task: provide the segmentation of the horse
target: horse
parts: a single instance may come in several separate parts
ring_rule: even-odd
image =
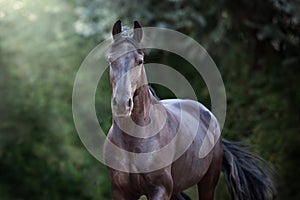
[[[228,141],[219,136],[220,130],[217,119],[207,108],[197,101],[185,99],[171,99],[159,100],[153,92],[148,83],[144,65],[144,52],[140,45],[143,37],[143,30],[139,22],[134,21],[134,28],[130,31],[121,25],[121,21],[119,20],[113,25],[112,32],[113,39],[108,54],[110,83],[112,90],[111,106],[112,114],[112,125],[107,135],[104,147],[104,158],[106,163],[115,162],[124,167],[120,169],[107,165],[108,173],[112,183],[112,197],[117,200],[137,200],[144,194],[148,200],[186,200],[191,199],[183,191],[192,186],[197,184],[199,200],[213,200],[215,189],[222,171],[232,199],[247,200],[266,200],[270,198],[275,198],[275,190],[272,180],[270,171],[268,167],[263,167],[259,164],[267,162],[248,151],[246,147],[239,143]],[[134,160],[136,156],[158,151],[167,145],[170,150],[159,158],[149,156],[145,157],[140,167]],[[174,158],[177,149],[182,143],[185,137],[194,139],[178,158]],[[199,158],[199,152],[203,150],[204,141],[208,135],[213,143],[211,149],[203,156]],[[150,123],[161,122],[162,118],[166,120],[154,135],[147,135],[152,129],[146,128]],[[128,153],[120,153],[112,148],[112,144]],[[172,144],[172,140],[178,135],[182,136]],[[152,112],[154,108],[159,108],[157,112]],[[138,170],[143,167],[150,170]],[[193,124],[198,123],[196,130]],[[147,134],[144,138],[138,136]],[[135,124],[131,128],[130,122]],[[158,165],[157,169],[151,167]],[[165,162],[165,165],[159,165]]]

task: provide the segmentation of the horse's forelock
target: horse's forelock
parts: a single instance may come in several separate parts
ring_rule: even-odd
[[[133,37],[133,29],[132,29],[127,26],[122,26],[121,33],[120,32],[121,37]]]

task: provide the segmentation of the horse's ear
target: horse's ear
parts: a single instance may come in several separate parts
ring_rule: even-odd
[[[117,20],[113,26],[112,31],[113,38],[116,39],[117,35],[121,33],[121,28],[122,30],[121,26],[121,22],[119,19],[118,22]]]
[[[133,39],[134,39],[138,42],[140,42],[142,38],[143,32],[142,28],[138,21],[134,21],[134,32]]]

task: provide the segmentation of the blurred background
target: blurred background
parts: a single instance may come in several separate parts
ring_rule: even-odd
[[[80,0],[0,0],[0,199],[84,199],[111,200],[110,183],[105,166],[92,157],[83,146],[75,130],[71,108],[73,83],[76,73],[87,54],[99,43],[110,36],[112,24],[118,19],[130,27],[135,19],[145,26],[165,27],[180,31],[192,37],[204,46],[218,66],[225,84],[228,102],[226,123],[222,134],[226,139],[252,144],[251,150],[273,164],[275,171],[275,181],[280,199],[296,200],[300,199],[300,135],[299,114],[300,104],[300,2],[285,0],[164,0],[132,1]],[[146,56],[146,62],[158,62],[175,68],[187,78],[193,86],[201,102],[210,108],[210,101],[207,89],[200,75],[183,59],[170,53],[153,50]],[[99,82],[99,91],[96,95],[96,107],[101,125],[107,130],[111,125],[110,104],[110,89],[107,75]],[[216,193],[216,199],[229,199],[222,175]],[[154,85],[160,98],[169,98],[174,95],[162,86]],[[191,189],[187,192],[196,200],[195,190]]]

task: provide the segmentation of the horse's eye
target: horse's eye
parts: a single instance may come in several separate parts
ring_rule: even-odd
[[[138,61],[137,59],[137,64],[140,65],[144,63],[145,62],[141,59],[139,59]]]
[[[116,67],[117,64],[116,61],[112,61],[109,63],[111,67]]]
[[[108,57],[108,62],[111,63],[115,60],[111,57]]]
[[[137,54],[144,55],[144,53],[142,49],[138,49],[137,51],[139,53]]]

